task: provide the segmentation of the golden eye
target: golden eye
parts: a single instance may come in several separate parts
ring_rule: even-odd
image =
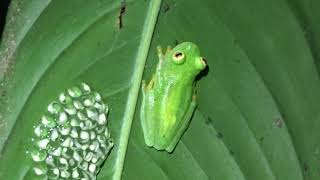
[[[179,51],[178,51],[173,54],[173,58],[174,62],[176,62],[178,64],[182,63],[185,57],[184,53],[183,53]]]

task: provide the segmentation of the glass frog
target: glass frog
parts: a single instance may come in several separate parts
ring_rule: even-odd
[[[164,55],[160,46],[157,47],[159,60],[156,71],[148,84],[144,81],[142,81],[142,90],[143,98],[141,107],[140,116],[145,141],[148,147],[153,147],[158,150],[165,150],[170,153],[172,152],[190,123],[191,118],[196,106],[195,81],[196,76],[206,67],[206,63],[203,57],[200,56],[200,52],[198,46],[190,42],[183,42],[172,49],[168,47]]]

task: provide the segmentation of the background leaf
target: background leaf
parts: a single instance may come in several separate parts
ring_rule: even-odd
[[[196,42],[207,59],[209,64],[209,73],[199,81],[198,96],[198,110],[190,126],[178,147],[184,154],[190,154],[194,158],[181,157],[184,166],[175,171],[172,169],[176,163],[175,157],[168,156],[158,159],[159,153],[146,151],[166,173],[173,171],[168,177],[174,179],[196,179],[197,167],[202,168],[203,179],[318,179],[319,149],[319,110],[319,76],[314,64],[315,60],[310,51],[308,42],[305,38],[305,33],[291,7],[286,1],[247,1],[243,2],[235,1],[204,1],[197,3],[190,1],[164,1],[162,10],[159,17],[152,45],[171,43],[186,41]],[[143,138],[137,138],[133,135],[130,142],[127,166],[130,173],[130,160],[135,162],[142,158],[130,159],[137,155],[130,150],[143,146]],[[151,56],[148,60],[145,77],[149,77],[153,70],[147,67],[154,67],[156,60],[154,48],[150,49]],[[139,129],[140,125],[137,117],[133,130]],[[224,150],[231,153],[224,156],[218,153]],[[194,171],[189,171],[195,159],[197,166],[193,167]],[[193,133],[194,126],[203,127]],[[223,142],[219,145],[214,144],[217,139]],[[128,175],[126,179],[131,179],[133,173]],[[208,139],[208,132],[211,132],[211,139]],[[230,157],[233,161],[227,161]],[[131,172],[137,172],[136,168]],[[149,168],[147,172],[153,172]]]
[[[208,61],[209,71],[198,81],[198,107],[189,128],[173,153],[160,152],[145,146],[140,125],[139,115],[141,96],[136,107],[134,101],[141,77],[135,76],[143,66],[141,44],[149,44],[143,41],[146,28],[154,29],[147,24],[150,13],[151,2],[139,0],[125,1],[126,11],[122,14],[123,28],[119,28],[119,16],[123,3],[119,1],[84,0],[76,1],[41,1],[31,0],[29,1],[12,1],[1,43],[1,108],[2,112],[0,138],[1,155],[0,160],[0,177],[9,177],[13,179],[23,179],[30,167],[29,160],[24,154],[32,132],[33,125],[37,124],[48,103],[57,98],[58,93],[77,82],[84,81],[88,83],[97,91],[102,93],[104,101],[111,107],[109,121],[112,136],[115,140],[115,146],[100,173],[98,179],[119,179],[118,172],[122,173],[122,179],[213,179],[234,180],[249,179],[273,180],[278,179],[303,180],[316,180],[320,178],[320,132],[320,118],[318,108],[320,104],[319,57],[319,26],[317,22],[319,3],[313,0],[270,0],[224,1],[220,0],[195,2],[191,0],[163,0],[148,56],[143,79],[149,80],[158,61],[155,48],[158,45],[174,45],[179,42],[188,41],[195,42]],[[123,171],[119,148],[121,136],[124,141],[128,139],[121,130],[131,126],[124,120],[132,120],[127,110],[132,111],[136,109]]]
[[[152,23],[145,24],[152,32],[145,32],[144,24],[149,21],[155,22],[157,14],[157,8],[160,4],[146,2],[138,1],[128,1],[124,3],[120,1],[85,1],[42,1],[14,2],[11,6],[11,14],[17,13],[16,24],[8,25],[6,33],[8,38],[15,37],[12,41],[4,40],[4,44],[13,41],[17,48],[11,48],[7,51],[3,45],[3,61],[12,61],[15,70],[10,75],[5,96],[7,103],[1,107],[9,107],[2,121],[3,127],[1,133],[3,138],[1,142],[2,156],[0,164],[0,177],[9,177],[13,179],[34,179],[28,172],[30,168],[30,159],[26,154],[33,132],[33,126],[39,123],[40,118],[50,101],[57,99],[58,94],[75,83],[81,81],[86,82],[103,95],[103,99],[110,105],[110,114],[109,118],[114,120],[109,123],[112,136],[116,142],[110,158],[101,176],[118,179],[124,164],[121,160],[125,155],[128,138],[121,138],[130,132],[131,119],[127,112],[131,112],[132,117],[135,106],[135,100],[129,100],[136,98],[140,85],[140,81],[144,64],[140,50],[146,57],[153,29]],[[128,17],[123,21],[124,25],[120,30],[119,21],[120,11],[124,5],[129,7],[125,12]],[[20,30],[21,23],[26,23],[18,18],[30,17],[30,28],[26,28],[26,24]],[[149,40],[145,41],[145,35],[150,34]],[[39,8],[32,12],[28,7]],[[8,162],[12,162],[10,167],[6,166]],[[23,34],[20,39],[16,34]],[[149,20],[150,13],[154,18]],[[140,70],[140,76],[135,75]],[[147,10],[150,4],[151,10]],[[116,76],[114,72],[120,72]]]

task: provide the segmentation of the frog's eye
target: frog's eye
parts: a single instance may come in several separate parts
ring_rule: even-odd
[[[184,53],[183,53],[179,51],[175,52],[173,55],[173,59],[174,63],[178,64],[182,64],[184,62],[185,58],[185,57]]]

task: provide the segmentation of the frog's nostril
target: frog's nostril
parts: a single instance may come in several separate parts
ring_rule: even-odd
[[[205,58],[201,57],[201,62],[203,65],[207,65],[207,62]]]

